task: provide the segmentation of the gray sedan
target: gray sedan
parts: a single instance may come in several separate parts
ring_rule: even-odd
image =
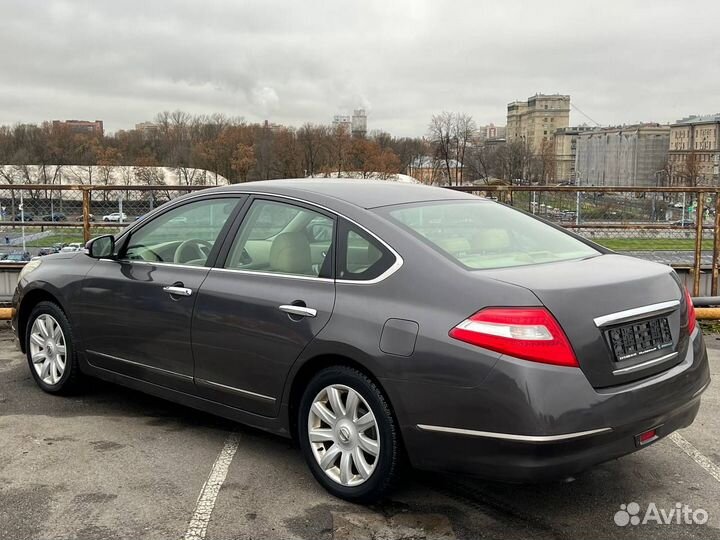
[[[671,268],[618,255],[532,216],[491,201],[445,189],[380,182],[307,179],[261,182],[200,191],[161,206],[115,236],[96,237],[83,253],[60,253],[29,262],[22,272],[14,298],[14,329],[38,386],[48,393],[76,392],[91,375],[296,439],[315,478],[333,494],[359,503],[375,500],[390,488],[404,459],[417,468],[467,473],[505,481],[536,481],[571,476],[593,465],[643,448],[693,422],[709,379],[707,355],[688,294]]]

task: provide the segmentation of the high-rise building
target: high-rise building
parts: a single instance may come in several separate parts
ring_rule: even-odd
[[[365,109],[354,109],[352,117],[352,132],[353,136],[364,137],[367,132],[367,117]]]
[[[349,133],[351,132],[352,128],[352,121],[350,115],[334,115],[332,123],[333,128],[340,127],[344,129]]]
[[[504,139],[506,136],[506,126],[496,126],[492,123],[484,126],[480,126],[477,131],[478,135],[477,138],[477,143],[482,144],[488,140],[493,140]]]
[[[584,124],[583,126],[567,127],[557,129],[554,134],[555,173],[554,180],[560,182],[575,182],[575,167],[577,143],[578,134],[594,129]]]
[[[670,134],[670,126],[652,123],[605,128],[582,132],[577,135],[577,142],[575,172],[577,185],[610,186],[654,186],[663,181],[661,172],[667,163]]]
[[[678,121],[670,126],[670,135],[668,159],[668,166],[673,184],[688,185],[720,185],[720,113],[712,115],[696,116],[689,116]]]
[[[570,95],[552,94],[553,95],[537,94],[526,101],[515,101],[508,104],[507,109],[507,115],[506,138],[508,143],[518,140],[526,141],[534,153],[540,153],[544,143],[553,141],[553,136],[557,129],[569,127],[570,101]]]
[[[82,133],[103,136],[104,130],[102,120],[89,121],[75,120],[68,120],[64,121],[54,120],[52,123],[53,128],[58,128],[67,129],[72,133]]]
[[[160,126],[156,123],[145,121],[147,122],[143,122],[135,124],[135,130],[142,132],[143,134],[147,134],[152,133],[158,131]]]

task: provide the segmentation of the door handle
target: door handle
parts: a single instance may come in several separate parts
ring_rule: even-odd
[[[294,305],[280,305],[279,308],[282,311],[291,315],[299,316],[304,317],[317,317],[317,310],[315,309],[302,306]]]
[[[183,296],[188,297],[192,295],[192,289],[184,287],[176,286],[167,286],[163,287],[163,291],[175,296]]]

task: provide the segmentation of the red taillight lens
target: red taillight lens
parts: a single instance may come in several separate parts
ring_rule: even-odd
[[[487,308],[476,313],[450,330],[449,335],[455,339],[518,358],[549,364],[564,366],[579,367],[575,354],[565,334],[559,324],[545,308]]]
[[[686,287],[685,292],[685,298],[687,306],[688,330],[689,335],[694,331],[696,324],[696,315],[693,302],[689,292]]]

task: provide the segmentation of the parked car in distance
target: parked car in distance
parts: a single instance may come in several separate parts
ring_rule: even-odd
[[[80,222],[84,221],[84,216],[82,213],[75,218],[76,221]],[[93,215],[95,214],[90,213],[89,216],[89,221],[94,221],[95,216]]]
[[[23,221],[23,218],[26,222],[30,221],[34,221],[35,217],[33,213],[27,212],[23,213],[25,214],[19,214],[21,213],[16,214],[14,218],[14,221]]]
[[[680,219],[682,220],[674,221],[672,225],[686,228],[691,228],[695,227],[695,222],[694,220],[686,219]]]
[[[117,222],[126,221],[128,216],[124,213],[117,212],[106,215],[104,215],[101,219],[105,222]]]
[[[42,257],[43,256],[59,252],[59,249],[54,247],[48,247],[46,248],[40,248],[38,252],[38,256]]]
[[[60,253],[65,253],[83,251],[83,245],[80,243],[71,243],[60,249]]]
[[[42,221],[50,221],[55,222],[64,221],[68,220],[65,214],[60,212],[52,212],[54,213],[44,215],[42,218]]]
[[[14,252],[9,254],[3,259],[0,262],[7,263],[16,263],[29,261],[31,257],[30,256],[29,252]]]
[[[13,327],[38,387],[54,395],[79,390],[83,376],[95,376],[297,440],[312,475],[332,494],[356,502],[375,501],[390,489],[403,458],[419,469],[449,471],[511,482],[540,481],[570,477],[594,465],[644,448],[693,422],[710,379],[707,353],[689,294],[671,267],[623,256],[533,216],[473,195],[434,187],[359,180],[308,179],[256,182],[203,190],[175,199],[114,236],[101,236],[88,243],[87,252],[30,261],[20,275],[13,300]],[[173,223],[182,216],[193,227],[178,227]]]

